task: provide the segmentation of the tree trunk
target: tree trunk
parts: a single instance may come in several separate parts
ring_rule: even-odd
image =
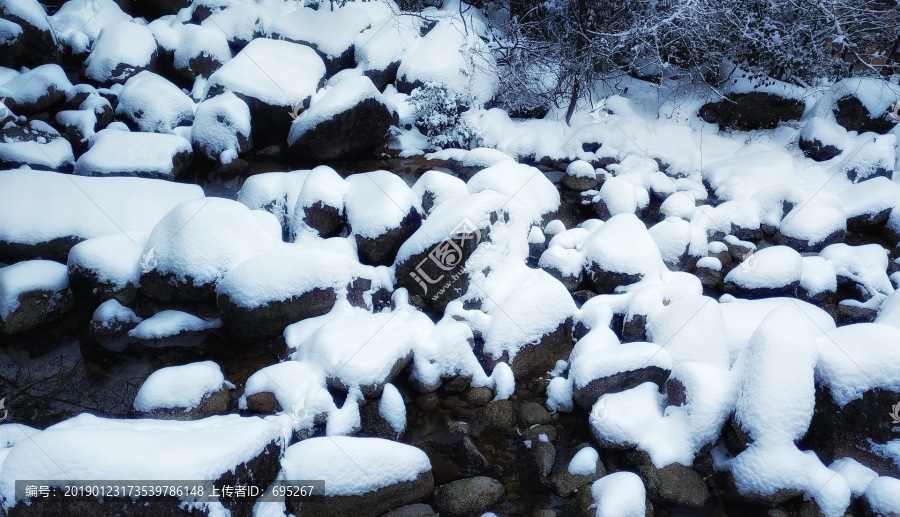
[[[579,82],[577,77],[574,77],[571,95],[569,104],[566,115],[566,124],[570,126],[570,121],[574,113],[576,106],[578,98],[579,90]]]

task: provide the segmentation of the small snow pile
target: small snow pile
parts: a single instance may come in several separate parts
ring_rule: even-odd
[[[187,332],[194,332],[221,327],[222,323],[220,319],[205,320],[184,312],[173,310],[164,310],[141,322],[129,332],[129,336],[137,339],[148,340],[155,340],[175,336]]]
[[[643,483],[638,475],[630,472],[616,472],[603,477],[591,484],[591,492],[596,510],[596,517],[644,517],[646,513],[646,492]]]
[[[815,202],[811,201],[800,205],[790,211],[781,222],[779,230],[786,241],[799,251],[815,251],[826,245],[842,238],[846,229],[846,216],[838,202],[836,207],[826,202]]]
[[[393,228],[399,227],[404,218],[413,210],[416,203],[411,190],[403,180],[393,173],[381,170],[362,174],[354,174],[346,179],[349,186],[346,196],[347,216],[353,235],[368,238],[374,238]]]
[[[726,289],[731,289],[738,293],[745,294],[755,293],[766,294],[786,291],[789,295],[798,286],[802,276],[803,264],[802,258],[798,252],[788,246],[773,246],[758,251],[747,257],[744,261],[725,276]]]
[[[704,167],[703,176],[709,183],[718,198],[723,201],[736,200],[748,200],[768,187],[781,183],[798,183],[792,156],[785,150],[759,150],[755,152],[750,152],[719,161],[709,166]]]
[[[502,160],[496,164],[481,171],[474,175],[467,183],[470,193],[476,193],[487,190],[492,190],[518,202],[528,208],[531,213],[533,224],[543,225],[545,217],[556,212],[560,203],[560,196],[558,191],[549,179],[536,168],[517,163],[511,160]]]
[[[236,56],[211,75],[208,82],[210,92],[229,90],[238,95],[257,99],[265,104],[289,108],[313,95],[325,74],[325,65],[315,51],[307,46],[283,41],[260,38],[252,41]]]
[[[897,138],[894,134],[876,135],[871,133],[857,138],[857,145],[848,158],[841,163],[840,170],[846,174],[849,179],[855,183],[865,180],[874,176],[884,176],[891,177],[896,159]]]
[[[281,461],[285,479],[308,479],[325,480],[325,496],[339,496],[360,495],[402,482],[415,480],[422,474],[431,471],[431,464],[426,454],[418,448],[385,439],[333,436],[307,439],[293,445],[286,450]]]
[[[812,117],[806,123],[799,134],[801,149],[810,157],[817,161],[828,160],[837,156],[847,147],[849,138],[846,130],[836,123],[821,117]]]
[[[236,265],[261,252],[278,249],[281,245],[280,240],[269,232],[254,213],[241,203],[219,198],[207,198],[182,203],[170,211],[153,229],[144,248],[145,255],[153,249],[157,264],[154,273],[171,275],[180,282],[190,282],[196,286],[218,282]]]
[[[281,410],[292,416],[294,430],[311,429],[319,415],[333,412],[337,410],[329,393],[326,389],[326,379],[322,370],[313,364],[289,360],[266,367],[256,372],[248,378],[243,394],[239,400],[239,408],[245,410],[249,408],[248,399],[260,393],[269,393],[273,394]]]
[[[324,238],[336,236],[342,232],[346,223],[345,216],[345,196],[350,186],[334,169],[323,165],[315,168],[309,172],[296,199],[295,208],[285,207],[287,234],[294,240],[302,231],[311,230]],[[290,204],[290,193],[285,197]]]
[[[139,72],[155,65],[157,49],[156,41],[151,31],[145,26],[129,21],[111,23],[103,28],[92,46],[90,54],[85,61],[85,76],[101,84],[122,83]]]
[[[815,406],[815,384],[814,373],[818,356],[813,331],[805,316],[793,306],[775,308],[761,323],[735,365],[734,370],[739,379],[740,391],[735,408],[735,421],[749,436],[752,442],[746,450],[727,463],[734,477],[738,491],[743,494],[755,494],[763,497],[773,496],[780,490],[799,490],[814,498],[826,517],[840,517],[850,503],[850,488],[845,480],[823,465],[814,454],[801,452],[795,444],[807,431]]]
[[[611,218],[601,226],[593,231],[584,241],[581,251],[586,271],[594,285],[602,292],[612,291],[614,287],[624,284],[633,283],[647,277],[656,278],[665,268],[663,261],[658,247],[642,222],[633,214],[619,214]]]
[[[593,475],[596,473],[597,463],[599,459],[599,453],[592,447],[585,447],[578,451],[572,458],[567,467],[567,471],[573,475]]]
[[[218,365],[211,361],[203,361],[179,366],[167,367],[154,371],[143,383],[136,396],[133,406],[136,411],[147,412],[158,409],[184,408],[188,410],[197,407],[205,396],[221,389],[226,381]]]
[[[896,515],[900,515],[900,480],[891,477],[881,476],[869,483],[866,489],[865,496],[866,502],[873,513],[879,517],[883,516],[888,517]]]
[[[62,68],[55,64],[46,64],[27,70],[0,86],[0,97],[5,98],[5,105],[14,112],[37,111],[48,108],[50,104],[62,100],[65,96],[65,92],[69,91],[73,86]]]
[[[250,138],[251,132],[251,124],[250,111],[246,103],[229,91],[201,102],[197,107],[191,130],[191,141],[198,148],[211,160],[219,162],[220,156],[224,164],[226,156],[235,156],[240,153],[248,151],[252,146]]]
[[[120,290],[125,288],[127,284],[137,285],[140,277],[143,247],[149,235],[149,232],[127,232],[92,238],[81,242],[72,247],[68,256],[68,267],[70,272],[79,269],[95,276],[97,281],[104,284],[109,284],[113,290]]]
[[[874,471],[851,458],[842,458],[835,461],[827,467],[832,470],[841,475],[848,483],[851,489],[852,495],[856,497],[863,495],[870,482],[878,478],[878,474]]]
[[[107,177],[111,176],[132,176],[156,179],[174,179],[191,163],[192,151],[190,142],[179,136],[169,134],[129,132],[108,128],[99,132],[94,136],[90,149],[79,158],[75,165],[75,175]]]
[[[103,28],[116,22],[129,22],[133,19],[125,13],[114,0],[71,0],[62,4],[57,12],[48,18],[52,28],[61,42],[73,50],[73,54],[84,54],[88,52]]]
[[[816,369],[816,378],[819,383],[828,389],[833,400],[842,407],[851,401],[862,397],[868,391],[877,388],[900,393],[900,364],[893,359],[900,353],[900,329],[892,326],[878,323],[859,323],[836,328],[819,337],[816,343],[819,357]]]
[[[59,263],[47,260],[31,260],[17,263],[0,269],[0,320],[6,320],[10,314],[19,308],[19,297],[27,293],[35,291],[48,291],[54,293],[65,290],[69,287],[67,267]]]
[[[71,236],[78,240],[135,230],[150,231],[164,215],[181,202],[204,197],[200,186],[133,178],[89,178],[42,171],[12,170],[0,172],[0,240],[31,245]],[[46,210],[51,205],[55,210]]]
[[[858,246],[854,246],[838,243],[827,247],[820,252],[819,256],[825,259],[834,268],[837,275],[850,280],[857,285],[859,294],[877,304],[887,296],[893,293],[894,289],[886,273],[888,265],[888,251],[878,244],[870,244]]]
[[[296,200],[310,172],[306,170],[296,170],[288,172],[270,172],[252,175],[245,180],[237,197],[237,201],[245,205],[252,210],[265,210],[273,214],[281,224],[285,235],[291,235],[289,231],[292,217],[295,212]],[[341,208],[344,200],[341,196]]]
[[[127,81],[118,96],[118,104],[116,108],[116,115],[123,117],[143,132],[172,133],[177,126],[187,125],[194,120],[194,102],[176,86],[166,79],[149,71],[142,71]]]
[[[436,170],[430,170],[421,175],[412,188],[413,193],[418,201],[424,217],[428,216],[436,207],[447,200],[467,195],[468,188],[465,182],[455,176]]]
[[[223,33],[219,30],[200,25],[188,23],[174,27],[178,43],[173,54],[175,68],[185,76],[189,78],[208,77],[224,63],[230,60],[232,56],[228,41]]]
[[[406,410],[402,395],[391,383],[385,384],[381,399],[379,401],[378,411],[380,416],[385,420],[398,435],[403,433],[406,428]]]
[[[409,92],[413,85],[428,83],[443,84],[452,91],[472,98],[475,105],[484,104],[494,97],[499,82],[495,74],[496,64],[487,49],[486,45],[472,27],[467,27],[459,16],[443,18],[403,56],[397,73],[398,87],[402,91]],[[400,88],[402,84],[408,85],[408,89]]]
[[[108,419],[82,414],[55,425],[20,442],[8,453],[0,473],[0,500],[7,511],[18,503],[15,498],[15,479],[56,479],[62,472],[77,472],[100,479],[185,480],[213,480],[260,455],[272,442],[283,448],[282,428],[275,422],[256,418],[246,418],[235,415],[217,416],[195,421],[137,420]]]
[[[91,321],[92,326],[103,330],[114,331],[125,325],[140,323],[143,319],[134,314],[132,310],[123,306],[115,299],[110,299],[100,304],[94,312]]]

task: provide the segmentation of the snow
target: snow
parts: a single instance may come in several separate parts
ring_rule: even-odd
[[[831,86],[829,93],[820,100],[821,108],[829,110],[836,108],[836,101],[848,95],[856,97],[868,111],[872,118],[883,116],[887,111],[889,106],[895,102],[900,96],[900,86],[883,80],[872,78],[855,77],[840,80]]]
[[[633,342],[625,344],[609,346],[585,352],[581,352],[572,361],[570,376],[574,381],[575,387],[580,388],[586,386],[593,380],[612,376],[619,373],[637,370],[649,367],[656,367],[665,370],[671,370],[671,360],[667,351],[654,344],[639,342]]]
[[[586,447],[579,450],[572,458],[567,467],[567,471],[573,475],[594,475],[596,472],[596,468],[599,457],[598,452],[592,447]]]
[[[309,438],[287,448],[282,459],[282,469],[286,479],[308,479],[325,480],[325,496],[339,496],[360,495],[402,482],[415,480],[421,473],[431,470],[431,464],[426,454],[418,448],[384,439],[337,436]]]
[[[252,175],[245,180],[237,196],[237,200],[252,210],[265,210],[273,213],[282,225],[283,228],[287,228],[294,213],[297,198],[310,172],[306,170],[297,170],[285,173],[281,172],[270,172]]]
[[[26,70],[0,86],[0,97],[13,100],[16,105],[27,104],[33,104],[50,91],[55,90],[63,92],[67,91],[73,87],[62,68],[55,64],[46,64],[35,67],[31,70]],[[42,14],[42,24],[46,23]]]
[[[721,271],[722,267],[721,261],[717,258],[713,257],[703,257],[697,261],[696,266],[698,269],[709,269],[715,271]]]
[[[573,382],[567,378],[561,377],[554,377],[550,382],[547,388],[547,406],[553,411],[560,411],[567,412],[572,410],[574,406],[573,399]]]
[[[791,155],[785,151],[767,150],[762,150],[719,161],[704,167],[703,176],[708,181],[718,198],[723,201],[749,199],[767,187],[781,183],[797,183],[796,174]]]
[[[900,187],[888,178],[879,176],[853,185],[839,193],[843,210],[847,218],[851,218],[866,215],[873,217],[883,211],[892,209],[900,195]]]
[[[312,364],[288,360],[283,362],[268,366],[256,372],[249,377],[245,385],[244,392],[239,401],[239,408],[247,410],[247,396],[265,392],[273,393],[283,412],[290,414],[294,419],[294,429],[309,429],[314,425],[316,417],[320,414],[334,412],[336,408],[328,391],[324,389],[326,385],[326,378],[321,369]]]
[[[596,517],[644,517],[646,513],[646,492],[640,477],[633,473],[624,471],[610,474],[599,479],[591,485],[591,492],[596,510]]]
[[[471,28],[467,29],[460,17],[448,17],[441,20],[404,55],[397,73],[398,80],[413,84],[430,82],[445,85],[450,90],[472,99],[474,105],[481,105],[492,99],[498,86],[498,80],[495,74],[496,65],[486,45]]]
[[[301,8],[276,20],[268,29],[274,38],[293,42],[306,44],[330,58],[340,57],[343,52],[352,47],[360,32],[371,24],[371,17],[361,10],[346,8],[333,10],[325,9],[314,10],[306,7]]]
[[[0,319],[4,320],[19,307],[19,297],[33,291],[50,291],[54,293],[68,289],[68,274],[66,266],[53,261],[43,260],[31,260],[17,263],[0,269]]]
[[[158,409],[185,408],[185,412],[199,405],[204,397],[221,389],[225,383],[225,379],[218,365],[210,360],[178,366],[165,367],[155,371],[143,382],[132,405],[136,411],[147,412]]]
[[[83,136],[81,143],[91,140],[95,133],[95,129],[97,125],[97,114],[92,110],[86,109],[84,110],[64,110],[57,113],[55,118],[58,123],[64,126],[68,126],[76,128]]]
[[[426,217],[438,206],[447,200],[467,195],[468,193],[468,188],[465,182],[458,178],[449,174],[436,170],[430,170],[423,173],[411,188],[422,209],[423,213]],[[432,196],[432,206],[426,211],[423,206],[426,192],[430,192]]]
[[[723,369],[728,369],[728,339],[725,321],[719,304],[716,300],[696,294],[691,294],[680,297],[657,309],[647,315],[646,333],[648,340],[665,348],[671,358],[673,367],[688,361],[711,364]]]
[[[856,497],[863,495],[871,481],[878,478],[878,474],[874,471],[851,458],[842,458],[833,462],[828,468],[839,474],[848,482],[853,496]]]
[[[413,15],[401,15],[397,16],[393,15],[385,17],[373,22],[370,29],[364,31],[356,37],[354,44],[355,61],[365,71],[384,71],[390,64],[399,62],[409,48],[416,44],[419,39],[420,22],[419,18]]]
[[[216,416],[194,421],[137,420],[108,419],[82,414],[46,429],[17,444],[6,457],[0,477],[0,494],[6,510],[15,505],[15,479],[60,479],[60,471],[67,473],[77,472],[84,479],[207,480],[214,480],[230,470],[262,453],[267,445],[273,442],[283,446],[283,434],[276,422],[253,417],[246,418],[235,415]]]
[[[400,177],[388,171],[381,170],[349,176],[346,181],[349,185],[346,196],[346,212],[352,235],[370,238],[378,237],[390,229],[399,227],[401,222],[410,212],[416,204],[412,191]]]
[[[58,170],[70,170],[74,162],[74,158],[71,146],[67,140],[58,137],[52,138],[47,143],[39,143],[46,138],[39,135],[39,140],[26,140],[18,141],[12,138],[7,138],[0,142],[0,161],[4,162],[7,167],[23,164],[30,166]]]
[[[228,272],[217,285],[217,295],[226,296],[234,303],[244,308],[254,308],[273,302],[285,300],[310,292],[315,289],[331,289],[346,297],[347,286],[356,278],[370,279],[377,288],[378,278],[373,267],[360,264],[355,255],[328,248],[328,242],[341,240],[336,239],[317,244],[294,247],[262,253],[243,261]]]
[[[594,168],[590,163],[583,160],[575,160],[568,165],[566,169],[566,174],[573,177],[586,178],[595,179],[596,175]]]
[[[802,257],[802,272],[799,286],[811,296],[827,292],[835,292],[837,289],[837,280],[834,267],[827,261],[821,257],[817,256],[810,256],[806,257]]]
[[[0,172],[0,240],[29,244],[36,244],[71,235],[78,240],[134,230],[149,231],[170,210],[183,201],[204,197],[202,189],[198,186],[135,178],[89,178],[42,171],[12,170]],[[56,208],[51,211],[45,210],[48,205]]]
[[[265,34],[265,27],[278,16],[278,13],[268,8],[252,4],[233,4],[227,8],[212,14],[206,19],[201,22],[200,26],[223,32],[230,44],[241,46],[260,36]]]
[[[142,25],[129,21],[113,22],[103,27],[92,46],[90,54],[85,61],[85,75],[89,78],[100,83],[117,82],[123,82],[133,75],[135,70],[146,68],[151,64],[153,57],[157,50],[156,41],[151,30]]]
[[[101,31],[105,26],[117,22],[129,22],[133,19],[125,13],[114,0],[72,0],[62,4],[57,12],[48,19],[58,38],[72,49],[75,54],[82,54],[87,53]]]
[[[227,39],[221,31],[201,25],[197,25],[188,23],[174,27],[178,44],[175,48],[174,55],[174,66],[182,72],[189,71],[193,72],[190,61],[198,58],[224,63],[233,58]]]
[[[335,208],[337,212],[343,216],[345,211],[345,197],[350,185],[333,169],[327,166],[321,165],[311,170],[302,184],[302,188],[296,196],[296,202],[293,210],[288,206],[286,212],[292,236],[297,236],[303,228],[307,228],[304,219],[307,209],[318,203],[326,206]],[[289,204],[291,195],[287,194]]]
[[[148,232],[129,232],[114,234],[87,239],[73,246],[68,255],[68,266],[70,270],[76,267],[92,272],[100,282],[111,284],[114,290],[120,290],[125,288],[127,284],[137,285],[140,277],[143,248],[149,234]]]
[[[900,480],[890,477],[882,476],[870,482],[866,489],[865,496],[870,508],[878,515],[895,515],[900,514]]]
[[[35,0],[12,0],[10,1],[5,1],[3,5],[3,10],[5,15],[22,19],[27,23],[41,30],[50,30],[50,25],[46,13],[40,3]]]
[[[840,151],[846,148],[846,142],[848,137],[847,132],[843,127],[834,122],[821,117],[811,117],[805,124],[799,135],[802,140],[809,142],[817,141],[823,146],[832,146],[836,148]]]
[[[170,337],[186,332],[199,331],[221,327],[222,323],[220,319],[205,320],[184,312],[173,310],[164,310],[141,322],[129,332],[129,336],[139,339],[149,340]]]
[[[135,133],[106,128],[94,136],[90,149],[79,158],[75,165],[75,175],[107,177],[112,176],[148,176],[161,179],[173,179],[173,160],[179,153],[192,153],[191,143],[180,136],[156,133]]]
[[[325,73],[325,65],[313,49],[303,45],[283,41],[259,38],[252,41],[239,53],[210,76],[208,84],[210,89],[217,87],[234,92],[236,94],[256,98],[268,105],[289,107],[313,95]]]
[[[780,228],[782,235],[802,241],[806,241],[807,246],[811,248],[821,243],[827,238],[837,232],[846,230],[846,216],[843,211],[823,203],[810,203],[799,205],[789,212],[781,223]]]
[[[659,249],[644,225],[634,214],[620,214],[612,217],[605,223],[590,234],[582,246],[585,264],[589,266],[595,264],[600,270],[628,274],[655,275],[664,267]]]
[[[397,434],[402,434],[406,427],[406,410],[402,395],[393,384],[387,383],[384,387],[382,395],[378,407],[379,414],[391,427]]]
[[[755,252],[737,267],[726,275],[725,282],[731,282],[744,289],[772,289],[785,287],[794,282],[799,282],[802,276],[803,264],[802,258],[798,252],[788,246],[772,246]]]
[[[251,128],[250,110],[246,103],[231,92],[227,92],[203,101],[197,106],[191,130],[191,140],[193,144],[203,149],[207,157],[214,160],[227,151],[242,152],[240,135],[246,140],[250,138]]]
[[[819,361],[816,367],[816,379],[824,386],[828,388],[834,400],[840,407],[851,401],[862,397],[865,392],[875,388],[881,388],[889,391],[900,392],[900,365],[894,359],[900,352],[900,329],[879,323],[861,323],[844,326],[831,330],[817,339]]]
[[[390,106],[368,77],[359,76],[343,80],[323,93],[321,97],[317,96],[309,108],[305,111],[292,123],[288,139],[288,145],[292,145],[307,132],[315,128],[321,123],[332,119],[337,115],[347,111],[367,99],[373,99],[383,105]]]
[[[896,160],[897,137],[893,134],[879,135],[869,133],[856,138],[857,146],[847,158],[841,163],[840,170],[848,175],[854,183],[865,180],[878,173],[890,175]]]
[[[272,251],[281,247],[280,239],[268,231],[252,211],[240,203],[220,198],[206,198],[181,203],[169,212],[153,229],[144,248],[144,254],[152,249],[157,260],[156,271],[162,274],[170,274],[182,282],[192,281],[195,286],[216,282],[221,279],[235,266],[247,259],[264,251]]]
[[[91,321],[106,329],[112,329],[123,323],[140,323],[143,319],[135,315],[131,309],[123,306],[115,299],[110,299],[100,304],[94,312]]]
[[[195,107],[193,101],[176,86],[166,79],[149,71],[142,71],[127,81],[119,94],[116,115],[125,117],[138,127],[141,132],[172,133],[176,127],[193,121]]]
[[[524,205],[531,213],[533,224],[542,225],[542,217],[558,209],[560,202],[560,195],[555,186],[536,168],[514,162],[510,160],[504,160],[475,174],[467,183],[470,193],[476,193],[487,190],[493,190]]]
[[[661,256],[666,264],[674,265],[679,263],[687,251],[691,241],[691,226],[689,222],[677,217],[671,216],[651,227],[648,231],[650,235],[656,243],[660,251]],[[634,210],[625,212],[632,214]],[[610,181],[617,178],[611,178]]]
[[[639,206],[639,202],[636,193],[636,188],[630,181],[616,177],[609,177],[604,182],[600,190],[598,195],[593,198],[593,202],[603,201],[609,212],[613,216],[618,214],[635,213]]]
[[[888,262],[888,251],[878,244],[871,244],[856,246],[840,243],[827,246],[819,255],[830,263],[838,275],[846,277],[859,284],[870,297],[880,299],[894,292],[894,289],[886,273]]]

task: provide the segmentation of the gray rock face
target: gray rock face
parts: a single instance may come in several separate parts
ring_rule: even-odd
[[[247,341],[259,340],[280,335],[286,326],[303,319],[322,315],[331,310],[336,300],[336,295],[333,289],[326,289],[316,288],[310,291],[286,300],[273,301],[255,308],[248,308],[242,307],[233,302],[226,294],[219,293],[217,297],[217,304],[223,321],[228,326],[230,333],[239,339]]]
[[[0,318],[0,335],[10,335],[29,330],[62,317],[74,307],[74,298],[69,288],[66,287],[60,290],[38,290],[28,291],[20,294],[17,299],[18,306],[7,314],[4,318]]]
[[[554,445],[548,442],[537,441],[532,443],[531,450],[531,456],[537,466],[540,478],[544,480],[548,478],[554,466],[557,454]]]
[[[507,400],[499,400],[488,403],[480,412],[476,419],[477,424],[498,429],[507,430],[511,429],[515,421],[515,413],[514,402]]]
[[[589,410],[603,394],[625,391],[647,382],[653,382],[662,388],[671,371],[655,366],[649,366],[635,370],[622,372],[606,377],[595,379],[583,387],[575,387],[573,397],[576,403]]]
[[[757,92],[742,94],[729,94],[726,99],[704,105],[699,112],[699,116],[707,122],[716,123],[722,128],[738,129],[744,131],[776,128],[781,121],[796,120],[802,116],[804,109],[804,103],[799,100],[786,98],[773,94]]]
[[[296,497],[287,497],[286,504],[288,512],[298,516],[321,517],[344,517],[348,516],[369,517],[379,517],[388,510],[419,502],[431,495],[434,485],[432,472],[429,470],[418,475],[415,480],[396,483],[361,495],[339,496],[325,496],[315,501]]]
[[[518,405],[516,412],[517,420],[520,426],[525,427],[529,427],[540,424],[549,424],[551,421],[551,415],[544,407],[539,404],[532,402],[527,402]]]
[[[486,511],[504,499],[506,495],[506,490],[500,482],[488,477],[478,476],[471,478],[458,480],[441,486],[435,490],[434,503],[442,515],[447,515],[451,517],[463,516]]]
[[[649,455],[643,451],[633,450],[628,455],[628,459],[636,466],[638,473],[644,481],[649,497],[665,504],[677,505],[692,508],[699,508],[705,505],[710,496],[707,487],[698,473],[689,467],[676,463],[671,464],[662,468],[656,468],[650,460]]]
[[[308,130],[290,143],[289,148],[291,152],[302,158],[323,161],[343,159],[356,159],[372,156],[375,151],[385,145],[389,137],[389,128],[396,122],[395,115],[387,106],[375,99],[368,98]]]
[[[373,238],[355,235],[360,261],[365,264],[378,265],[390,265],[394,260],[400,247],[421,225],[421,216],[413,207],[396,228],[392,228],[378,236]]]
[[[137,412],[141,418],[147,418],[167,420],[196,420],[215,415],[221,415],[229,413],[233,407],[233,403],[229,387],[223,384],[219,390],[205,395],[197,407],[189,409],[185,408],[159,408],[144,412]]]
[[[274,393],[270,392],[261,392],[246,396],[247,408],[250,412],[264,415],[277,413],[283,410]]]
[[[579,450],[589,445],[583,444],[569,452],[558,455],[556,465],[552,474],[549,480],[549,485],[556,494],[562,497],[568,497],[581,488],[592,483],[606,474],[605,468],[602,462],[598,459],[596,466],[596,470],[593,475],[577,474],[572,474],[568,472],[568,465],[574,455]]]
[[[425,504],[413,504],[394,509],[386,513],[381,517],[439,517],[429,505]]]

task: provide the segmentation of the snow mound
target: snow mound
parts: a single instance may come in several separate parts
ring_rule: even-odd
[[[332,436],[307,439],[295,444],[287,449],[282,459],[283,472],[287,479],[308,479],[325,480],[325,496],[339,496],[360,495],[401,482],[414,480],[421,474],[431,470],[431,464],[426,454],[418,448],[385,439]]]
[[[141,322],[129,332],[129,336],[139,339],[152,340],[175,336],[187,332],[200,331],[221,327],[222,323],[219,319],[205,320],[184,312],[173,310],[164,310]]]
[[[103,28],[112,23],[125,21],[129,23],[133,19],[125,13],[114,0],[74,0],[63,3],[55,14],[49,17],[50,23],[59,40],[72,49],[74,54],[83,54],[88,52]]]
[[[128,232],[97,237],[85,240],[73,246],[68,255],[68,267],[70,271],[76,268],[92,273],[100,283],[109,284],[115,290],[124,289],[128,284],[137,285],[140,277],[143,248],[149,234],[148,232]]]
[[[345,52],[353,46],[354,41],[362,30],[371,25],[371,17],[359,9],[345,8],[331,10],[325,9],[314,10],[307,7],[302,7],[295,11],[276,20],[269,28],[272,37],[310,46],[329,59],[339,58]]]
[[[865,498],[875,515],[884,516],[900,515],[900,480],[891,477],[881,476],[869,483],[865,493]]]
[[[188,23],[174,27],[178,43],[174,51],[174,65],[182,74],[190,78],[207,77],[217,68],[231,59],[232,55],[228,42],[224,34],[219,30],[205,26]]]
[[[369,78],[364,76],[360,76],[343,80],[325,92],[323,96],[317,98],[311,105],[291,126],[288,138],[288,145],[292,145],[303,135],[323,122],[330,120],[337,115],[350,109],[367,99],[372,99],[385,106],[391,106],[377,89]]]
[[[68,289],[68,273],[65,266],[56,262],[45,260],[31,260],[17,263],[0,269],[0,319],[6,320],[9,315],[19,307],[19,296],[37,290],[56,292]]]
[[[110,299],[100,304],[93,313],[91,323],[104,329],[111,330],[119,328],[123,324],[133,323],[137,324],[143,321],[141,317],[136,316],[132,310],[123,306],[116,299]]]
[[[372,172],[352,175],[345,180],[349,185],[346,196],[346,212],[352,235],[371,239],[379,236],[391,229],[400,227],[401,223],[414,208],[416,204],[411,188],[399,177],[389,171],[380,170]]]
[[[311,429],[318,415],[332,412],[337,410],[326,387],[326,379],[322,370],[313,364],[289,360],[266,367],[252,374],[246,382],[244,392],[239,401],[239,408],[248,409],[247,398],[263,392],[273,393],[283,412],[288,412],[293,418],[294,429]]]
[[[252,175],[245,180],[237,196],[237,200],[252,210],[265,210],[273,214],[282,226],[284,234],[288,235],[292,216],[295,212],[296,200],[310,172],[306,170],[298,170],[285,173],[281,172],[271,172]]]
[[[132,123],[140,132],[173,133],[176,127],[190,124],[194,118],[194,103],[179,88],[163,77],[148,71],[142,71],[127,81],[118,96],[117,115]]]
[[[630,472],[616,472],[603,477],[591,484],[591,492],[596,510],[596,517],[644,517],[646,513],[646,491],[640,477]]]
[[[251,125],[250,110],[246,103],[231,92],[227,91],[221,95],[206,100],[198,104],[191,129],[191,142],[203,151],[207,158],[217,161],[226,152],[233,155],[249,150],[250,144]]]
[[[418,201],[423,214],[426,217],[438,206],[447,200],[467,195],[469,191],[465,182],[455,176],[436,170],[430,170],[421,175],[412,188],[413,193]]]
[[[113,129],[104,129],[95,135],[90,149],[79,158],[75,165],[75,174],[85,176],[134,176],[158,179],[173,179],[191,162],[192,150],[190,142],[179,136],[171,134],[149,133],[135,133]]]
[[[157,44],[152,32],[145,26],[129,21],[113,22],[103,28],[92,46],[90,54],[85,61],[85,76],[99,83],[123,83],[138,72],[154,65],[157,49]]]
[[[551,181],[538,169],[509,160],[503,160],[477,173],[467,183],[470,192],[474,194],[486,190],[493,190],[524,205],[531,212],[533,224],[538,225],[545,224],[543,218],[557,211],[560,203],[560,196],[558,191]]]
[[[355,60],[361,67],[364,73],[379,72],[384,71],[393,64],[398,65],[407,50],[416,44],[420,38],[420,20],[415,16],[402,14],[398,16],[388,16],[373,22],[370,28],[357,35],[354,44],[354,52]]]
[[[599,455],[593,447],[585,447],[577,452],[572,458],[567,467],[567,471],[573,475],[594,475],[596,472],[597,463],[599,459]]]
[[[205,396],[221,389],[225,383],[225,379],[218,365],[211,361],[204,361],[178,366],[166,367],[155,371],[144,381],[136,396],[133,406],[136,411],[147,412],[157,409],[185,408],[187,410],[197,407]]]
[[[865,392],[877,388],[900,393],[900,366],[892,359],[900,353],[900,330],[895,327],[878,323],[860,323],[844,326],[831,330],[817,340],[817,346],[819,359],[816,368],[816,379],[824,386],[828,388],[834,401],[841,407],[851,401],[862,397]]]
[[[385,420],[398,435],[405,430],[407,421],[406,416],[406,410],[402,395],[392,384],[385,384],[381,399],[379,401],[378,411],[380,416]]]
[[[802,258],[798,252],[788,246],[773,246],[754,253],[726,275],[725,282],[731,282],[740,289],[750,291],[758,289],[778,289],[787,287],[794,283],[798,283],[802,277],[803,263]]]
[[[39,65],[31,70],[26,70],[0,86],[0,97],[6,98],[5,104],[18,113],[21,107],[37,110],[47,107],[41,104],[46,104],[53,99],[63,97],[65,92],[69,91],[73,86],[62,68],[55,64]]]

